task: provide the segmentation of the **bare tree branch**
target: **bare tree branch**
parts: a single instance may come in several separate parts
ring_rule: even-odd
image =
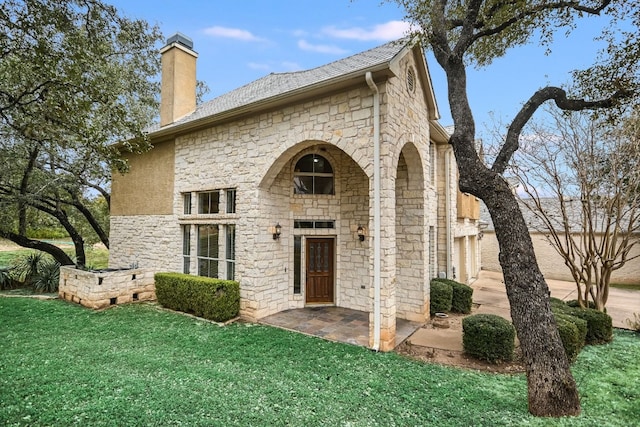
[[[519,147],[519,141],[522,130],[542,104],[550,100],[554,100],[557,107],[562,110],[575,111],[603,108],[609,108],[615,105],[621,99],[628,97],[632,95],[628,90],[620,90],[609,97],[604,99],[592,101],[581,99],[569,99],[565,90],[558,87],[549,86],[539,90],[533,94],[531,98],[525,103],[516,116],[509,127],[504,144],[493,164],[492,169],[495,172],[501,174],[505,171],[514,153]]]

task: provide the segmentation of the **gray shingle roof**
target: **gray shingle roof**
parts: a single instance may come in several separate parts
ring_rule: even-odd
[[[391,62],[409,43],[409,39],[400,39],[331,63],[311,69],[297,72],[277,73],[272,73],[239,88],[199,105],[193,113],[163,128],[165,129],[208,117],[272,98],[279,97],[306,87],[310,87],[324,82],[329,83],[334,79],[354,73],[371,69]],[[160,129],[159,125],[154,125],[148,132],[153,132]]]

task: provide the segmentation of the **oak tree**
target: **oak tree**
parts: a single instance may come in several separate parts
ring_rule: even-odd
[[[536,0],[395,0],[401,5],[446,75],[448,100],[455,128],[450,140],[458,166],[460,191],[475,195],[484,201],[492,218],[500,248],[499,260],[502,268],[513,322],[520,341],[527,373],[529,412],[539,416],[556,416],[575,415],[580,412],[580,403],[575,381],[571,373],[550,308],[548,287],[539,269],[527,227],[515,196],[503,175],[519,145],[522,129],[543,104],[553,102],[557,108],[564,110],[579,110],[609,108],[629,100],[636,91],[638,79],[638,31],[620,32],[615,25],[625,18],[637,27],[640,20],[639,8],[625,1],[603,0],[572,0],[568,1]],[[508,55],[510,49],[527,44],[536,33],[546,49],[551,49],[553,36],[557,29],[571,30],[579,17],[609,14],[613,27],[602,36],[611,43],[593,68],[575,74],[580,92],[569,93],[566,88],[555,86],[541,87],[526,100],[507,128],[505,141],[492,163],[488,166],[478,155],[474,142],[477,138],[474,117],[468,98],[467,67],[471,65],[482,67],[490,64],[495,59]],[[496,97],[500,91],[496,86]]]
[[[29,238],[31,211],[35,210],[52,218],[64,228],[74,242],[77,265],[85,265],[83,229],[90,228],[107,247],[109,233],[86,201],[101,197],[108,206],[111,168],[126,169],[112,144],[117,141],[126,141],[121,145],[125,150],[140,151],[148,148],[144,130],[152,122],[157,110],[159,59],[156,53],[161,37],[159,30],[145,21],[127,18],[116,9],[100,0],[5,0],[0,11],[0,150],[0,205],[2,212],[0,235],[24,246],[48,252],[62,264],[72,264],[71,258],[56,247],[46,242]]]

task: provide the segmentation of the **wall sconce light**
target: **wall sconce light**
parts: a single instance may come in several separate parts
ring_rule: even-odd
[[[278,240],[280,237],[282,228],[280,224],[278,223],[277,223],[274,228],[273,231],[273,238],[274,240]]]
[[[358,237],[361,242],[364,241],[365,237],[364,229],[360,224],[357,229],[357,233]]]
[[[480,231],[477,236],[478,238],[478,240],[482,240],[483,236],[484,236],[484,232],[482,231]]]

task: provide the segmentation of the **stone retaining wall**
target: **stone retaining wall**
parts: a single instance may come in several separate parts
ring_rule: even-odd
[[[101,309],[113,305],[137,301],[156,300],[154,276],[155,271],[151,269],[131,269],[88,271],[80,270],[73,267],[63,266],[60,269],[59,298],[94,309]]]

